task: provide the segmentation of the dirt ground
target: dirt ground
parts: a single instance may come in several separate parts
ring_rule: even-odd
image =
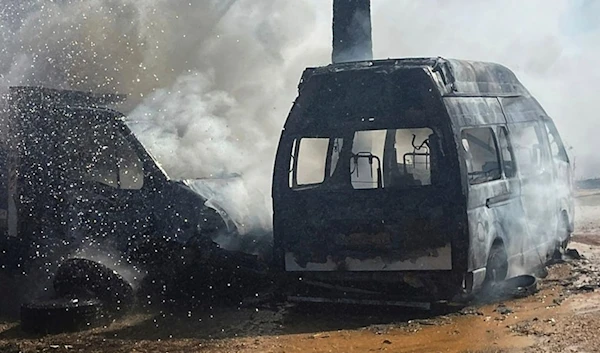
[[[549,269],[549,276],[539,282],[540,291],[533,296],[453,310],[435,316],[425,313],[400,310],[346,307],[323,307],[298,309],[290,306],[262,306],[254,308],[216,309],[200,312],[166,313],[138,313],[105,327],[74,334],[65,334],[41,337],[28,335],[21,331],[17,322],[0,318],[0,352],[269,352],[487,352],[600,352],[600,271],[600,192],[587,192],[578,199],[576,231],[571,246],[579,251],[583,258],[553,265]]]

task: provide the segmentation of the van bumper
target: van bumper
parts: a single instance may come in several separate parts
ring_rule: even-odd
[[[285,272],[281,275],[285,276],[284,286],[290,301],[346,303],[358,303],[362,301],[366,304],[380,302],[398,306],[423,307],[413,303],[428,303],[443,300],[451,300],[464,292],[464,274],[453,271],[415,271],[359,272],[338,271],[334,272]]]
[[[287,296],[288,302],[301,303],[324,303],[348,305],[382,306],[402,307],[407,308],[413,308],[425,310],[429,310],[433,307],[431,302],[417,301],[390,300],[374,299],[362,299],[331,297],[318,297],[296,296]]]

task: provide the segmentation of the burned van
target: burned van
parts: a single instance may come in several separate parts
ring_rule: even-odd
[[[510,70],[498,64],[436,58],[383,60],[337,64],[305,70],[299,86],[299,94],[287,119],[281,136],[274,167],[273,190],[275,263],[294,290],[291,299],[301,301],[374,302],[420,306],[432,301],[453,299],[457,295],[476,292],[482,285],[529,271],[537,264],[544,263],[550,253],[565,247],[573,228],[573,207],[569,159],[551,119]]]
[[[213,240],[217,237],[237,233],[236,226],[224,211],[195,190],[189,182],[170,179],[160,166],[129,129],[124,115],[110,107],[124,99],[120,95],[57,90],[39,87],[11,87],[2,116],[0,196],[0,274],[25,275],[32,282],[49,280],[58,263],[69,257],[97,255],[115,262],[126,261],[140,266],[160,288],[163,280],[176,282],[183,278],[192,278],[194,272],[203,273],[193,282],[201,288],[205,281],[220,280],[218,273],[225,271],[230,286],[241,262],[252,265],[252,261],[239,253],[224,251]]]

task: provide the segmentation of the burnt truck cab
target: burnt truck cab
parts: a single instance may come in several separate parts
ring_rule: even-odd
[[[564,244],[573,228],[573,211],[570,163],[552,121],[509,69],[497,64],[433,58],[382,60],[337,64],[305,70],[299,85],[299,94],[290,112],[282,132],[275,161],[273,181],[274,256],[275,264],[293,292],[289,299],[298,301],[373,302],[421,306],[428,302],[453,299],[458,295],[475,292],[494,274],[494,281],[518,274],[518,268],[526,268],[526,254]],[[549,189],[558,188],[561,193],[544,193],[549,205],[545,213],[533,209],[533,202],[540,200],[532,186],[541,179]],[[541,237],[527,222],[535,216],[551,230]],[[544,175],[525,174],[543,165]]]
[[[34,272],[40,269],[50,277],[59,262],[69,257],[98,255],[119,262],[121,258],[136,261],[146,270],[151,262],[158,271],[166,267],[173,272],[184,260],[185,249],[196,249],[200,252],[215,252],[220,248],[211,240],[216,236],[235,231],[235,227],[224,212],[206,206],[207,199],[192,190],[187,182],[171,180],[152,156],[132,133],[125,121],[125,115],[109,107],[122,101],[125,97],[112,94],[97,95],[85,92],[57,90],[39,87],[10,87],[2,117],[2,166],[0,216],[0,244],[2,252],[1,271],[10,274],[34,276]]]

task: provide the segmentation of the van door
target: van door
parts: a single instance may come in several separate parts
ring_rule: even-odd
[[[557,207],[556,214],[562,218],[558,221],[566,221],[563,225],[568,227],[567,232],[573,232],[573,222],[574,206],[572,194],[573,184],[573,177],[570,163],[568,155],[565,149],[559,134],[552,120],[546,119],[544,123],[546,130],[549,145],[555,183],[553,184],[554,190],[557,200]],[[558,234],[560,242],[566,240],[563,228],[559,230],[562,234]]]
[[[527,233],[525,251],[525,259],[527,269],[545,262],[547,254],[553,250],[555,230],[557,226],[556,199],[554,192],[554,172],[550,160],[548,144],[544,127],[538,122],[532,121],[528,122],[511,124],[509,127],[517,164],[518,175],[521,182],[521,200],[524,212],[521,222],[526,228]]]
[[[512,155],[507,147],[506,137],[503,128],[485,126],[462,129],[461,136],[468,178],[468,210],[469,226],[471,233],[471,240],[470,244],[472,261],[471,270],[477,271],[486,267],[487,257],[487,251],[491,248],[494,241],[500,240],[508,258],[509,264],[519,262],[523,244],[520,237],[513,235],[515,225],[512,221],[511,213],[518,198],[518,189],[515,185],[513,176]],[[486,274],[486,278],[494,275],[496,280],[500,280],[509,275],[507,267],[494,274]]]
[[[96,241],[104,238],[109,244],[120,248],[125,245],[129,237],[144,233],[150,222],[148,207],[143,194],[144,180],[144,168],[142,160],[134,147],[127,138],[124,131],[109,123],[112,119],[91,119],[100,113],[91,111],[89,117],[84,111],[80,120],[65,133],[63,148],[63,165],[65,176],[68,181],[67,194],[69,213],[67,220],[70,224],[72,235],[77,239],[84,239],[92,235]]]

